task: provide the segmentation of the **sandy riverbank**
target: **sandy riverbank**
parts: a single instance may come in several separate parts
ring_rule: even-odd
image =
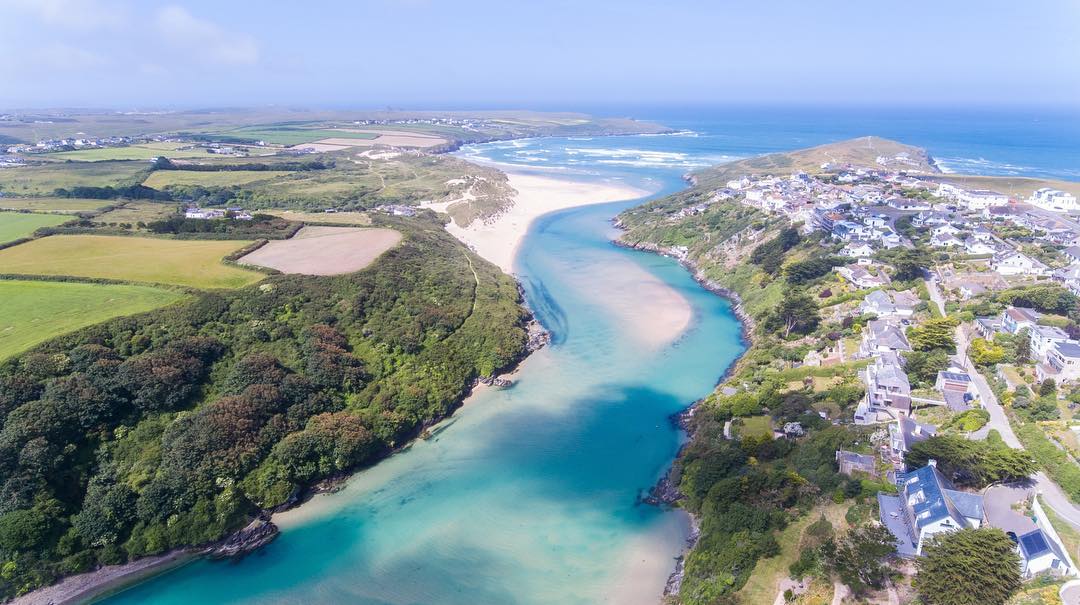
[[[111,565],[89,572],[67,577],[55,584],[34,591],[12,601],[12,605],[71,605],[85,602],[185,564],[195,559],[198,555],[192,550],[184,549],[170,552],[159,556],[146,557],[121,565]]]
[[[545,214],[572,207],[640,198],[649,195],[649,191],[618,183],[577,181],[537,175],[507,172],[510,185],[517,191],[512,208],[490,222],[476,221],[466,228],[462,228],[453,223],[447,226],[448,231],[474,249],[484,258],[494,263],[508,273],[512,273],[514,257],[532,221]]]

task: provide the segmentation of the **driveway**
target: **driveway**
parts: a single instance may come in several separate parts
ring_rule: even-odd
[[[1023,501],[1029,498],[1034,488],[1030,485],[1010,484],[993,485],[986,490],[983,497],[984,511],[987,521],[990,525],[1019,536],[1037,529],[1037,525],[1033,522],[1031,518],[1020,514],[1012,509],[1013,504]]]

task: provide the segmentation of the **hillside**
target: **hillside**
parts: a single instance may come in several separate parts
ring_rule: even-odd
[[[714,166],[692,174],[698,183],[710,187],[721,187],[727,180],[750,174],[787,174],[798,171],[814,174],[824,172],[823,164],[879,169],[886,167],[876,161],[880,157],[888,159],[888,168],[908,170],[913,172],[932,173],[938,172],[926,150],[875,136],[869,136],[793,151],[769,154]]]

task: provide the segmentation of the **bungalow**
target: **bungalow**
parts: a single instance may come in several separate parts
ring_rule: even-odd
[[[1039,359],[1044,359],[1054,345],[1061,342],[1065,342],[1070,340],[1069,335],[1061,329],[1053,326],[1035,325],[1030,330],[1029,334],[1031,349],[1034,358]]]
[[[882,290],[875,290],[867,295],[860,307],[860,312],[864,314],[873,314],[880,318],[895,318],[906,319],[912,317],[915,308],[921,301],[913,295],[907,292],[897,292],[893,293]]]
[[[874,250],[867,244],[863,242],[856,242],[845,245],[839,254],[843,256],[858,258],[864,258],[872,256],[874,254]]]
[[[910,198],[897,197],[889,199],[886,203],[889,206],[896,209],[913,211],[928,210],[931,208],[929,202],[920,198]]]
[[[961,281],[956,284],[956,287],[960,294],[961,300],[966,301],[974,297],[987,291],[987,288],[983,285],[977,282],[971,281]]]
[[[846,451],[841,449],[836,452],[836,459],[840,473],[849,476],[854,476],[858,473],[862,473],[876,478],[879,474],[876,468],[876,464],[875,457],[871,455],[860,454],[853,452]]]
[[[946,403],[953,412],[961,412],[970,408],[970,403],[978,399],[978,391],[970,375],[960,367],[952,366],[946,370],[938,372],[935,388],[942,393]]]
[[[886,353],[895,353],[910,352],[912,348],[903,330],[896,324],[883,318],[869,321],[863,332],[863,338],[860,348],[861,354],[868,357],[877,356]]]
[[[897,551],[902,556],[921,556],[925,544],[931,536],[944,532],[981,527],[984,516],[982,496],[959,491],[937,470],[935,462],[931,461],[929,465],[909,473],[899,486],[899,494],[895,496],[878,493],[880,522],[893,533],[897,541]]]
[[[997,252],[997,248],[987,241],[981,240],[974,237],[970,237],[963,242],[967,254],[978,255],[989,255]]]
[[[1031,308],[1009,306],[1003,313],[1002,318],[1002,328],[1007,332],[1014,335],[1025,329],[1032,329],[1037,325],[1038,321],[1042,314]]]
[[[1038,528],[1015,538],[1021,562],[1021,571],[1024,577],[1032,577],[1038,574],[1047,572],[1065,575],[1073,575],[1066,556],[1057,541],[1053,540],[1042,530]]]
[[[990,264],[991,269],[1004,276],[1019,275],[1045,276],[1051,273],[1050,268],[1045,264],[1022,253],[1010,250],[996,255],[991,259]]]
[[[1080,292],[1080,262],[1074,262],[1074,263],[1062,269],[1055,270],[1052,275],[1053,279],[1064,284],[1068,289],[1074,293]]]
[[[1080,262],[1080,246],[1076,245],[1067,247],[1063,250],[1063,254],[1072,262]]]
[[[932,211],[923,211],[912,217],[912,225],[918,227],[922,227],[947,224],[949,220],[947,213]]]
[[[880,242],[883,247],[887,249],[895,248],[901,246],[903,242],[901,237],[893,231],[887,231],[882,234],[880,238]]]
[[[946,223],[938,226],[932,229],[932,235],[955,235],[961,232],[961,230],[957,228],[950,223]]]
[[[989,242],[993,240],[993,234],[990,230],[983,226],[976,226],[972,231],[972,237],[980,241]]]
[[[862,239],[866,239],[870,236],[871,229],[864,225],[850,221],[843,220],[835,223],[832,229],[832,235],[837,238],[846,241]]]
[[[946,233],[934,233],[930,240],[930,245],[934,247],[957,247],[962,246],[965,244],[953,235]]]
[[[865,268],[856,264],[842,266],[835,269],[840,276],[858,288],[865,289],[884,286],[890,283],[888,276],[881,272],[877,275],[873,275]]]

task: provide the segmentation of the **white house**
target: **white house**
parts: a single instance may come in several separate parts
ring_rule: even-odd
[[[897,538],[897,551],[902,556],[921,556],[928,539],[936,534],[968,528],[979,528],[984,519],[983,500],[981,496],[956,490],[932,463],[908,474],[899,486],[899,494],[895,496],[879,493],[878,498],[881,522]]]
[[[946,233],[934,233],[930,240],[930,245],[934,247],[959,247],[965,245],[962,241],[953,235]]]
[[[921,302],[917,297],[907,292],[897,292],[893,293],[880,290],[875,290],[867,295],[860,307],[860,312],[864,314],[873,314],[880,318],[909,319],[914,313],[915,307]]]
[[[1024,307],[1018,307],[1010,306],[1003,312],[1002,319],[1002,328],[1009,333],[1014,335],[1025,329],[1031,329],[1036,326],[1041,314],[1033,309]]]
[[[965,250],[968,254],[977,255],[986,255],[996,253],[997,249],[987,241],[981,240],[974,237],[969,237],[964,243]]]
[[[1077,198],[1073,194],[1050,188],[1039,188],[1026,200],[1031,204],[1049,210],[1067,212],[1080,209],[1077,203]]]
[[[876,357],[886,353],[897,353],[908,352],[912,350],[911,346],[903,330],[896,323],[883,319],[877,319],[869,321],[863,332],[860,348],[861,354],[868,357],[872,356]]]
[[[1074,382],[1080,379],[1080,345],[1074,341],[1056,342],[1048,352],[1045,363],[1037,364],[1036,369],[1037,379],[1041,381],[1050,378],[1059,383]]]
[[[873,275],[866,268],[855,264],[835,268],[836,272],[843,278],[860,289],[865,289],[884,286],[891,282],[889,279],[882,271],[877,275]]]
[[[1045,276],[1051,273],[1050,267],[1041,262],[1015,250],[1011,250],[995,255],[991,260],[990,265],[993,270],[1003,276],[1020,275]]]
[[[1056,343],[1070,341],[1069,335],[1061,329],[1053,326],[1035,325],[1029,330],[1032,355],[1037,359],[1044,359],[1050,350]]]
[[[970,210],[981,210],[993,206],[1003,206],[1009,203],[1009,199],[1007,195],[993,191],[987,190],[962,190],[962,193],[958,196],[958,200],[967,206]]]
[[[847,244],[840,252],[840,255],[855,258],[863,258],[870,257],[874,254],[874,250],[867,244],[863,242],[855,242]]]

